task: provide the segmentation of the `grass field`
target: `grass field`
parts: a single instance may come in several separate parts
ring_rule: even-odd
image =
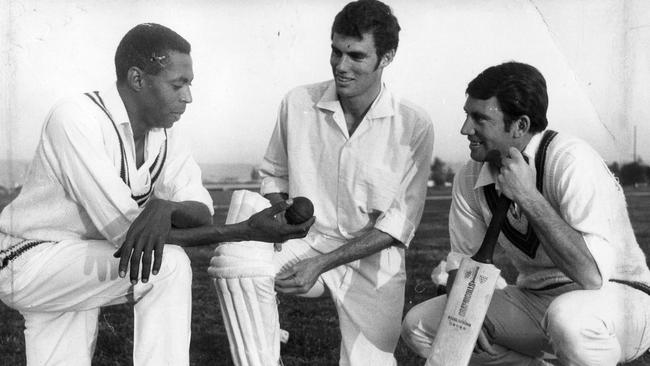
[[[290,341],[281,349],[284,365],[337,365],[339,338],[336,313],[330,299],[302,299],[293,297],[279,296],[282,327],[291,332]],[[192,261],[194,270],[192,339],[191,346],[191,364],[199,366],[208,365],[231,365],[226,333],[223,327],[216,295],[206,271],[213,247],[188,249],[188,254]],[[440,198],[427,201],[422,222],[407,254],[406,311],[416,304],[433,296],[436,292],[429,278],[432,268],[447,255],[449,244],[447,227],[450,199]],[[100,330],[93,365],[130,365],[132,349],[132,314],[130,305],[121,305],[103,309],[100,318]],[[25,365],[23,330],[23,320],[19,314],[0,303],[0,365]],[[650,253],[650,191],[628,191],[629,212],[639,241],[646,253]],[[399,365],[423,365],[424,361],[416,356],[400,342],[395,353]],[[630,366],[650,365],[650,356],[646,354],[642,359],[625,365]],[[219,209],[215,215],[216,222],[224,222],[226,209]],[[435,192],[439,196],[447,196],[449,191]],[[0,208],[8,200],[0,197]],[[217,197],[216,203],[223,201],[223,197]]]

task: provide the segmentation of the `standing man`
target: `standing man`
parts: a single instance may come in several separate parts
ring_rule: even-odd
[[[174,125],[191,101],[190,87],[193,77],[190,44],[171,29],[155,24],[141,24],[130,30],[119,44],[115,57],[117,81],[104,90],[66,99],[56,104],[47,117],[39,144],[21,193],[0,215],[0,300],[24,315],[27,365],[90,365],[95,344],[100,307],[129,301],[134,302],[134,365],[189,365],[189,356],[192,271],[187,256],[179,246],[166,244],[192,245],[251,239],[276,242],[305,235],[313,219],[300,226],[285,225],[274,220],[273,216],[287,207],[285,202],[254,215],[248,221],[228,226],[212,226],[213,205],[208,192],[203,188],[199,169]]]
[[[399,336],[405,289],[404,251],[411,241],[422,214],[432,154],[433,130],[429,117],[418,107],[394,95],[381,81],[383,71],[393,60],[398,44],[399,23],[388,6],[377,0],[359,0],[346,5],[334,20],[331,33],[331,66],[334,80],[299,87],[289,92],[281,103],[277,123],[261,167],[263,179],[261,193],[272,203],[281,202],[288,197],[305,196],[313,201],[317,220],[306,239],[287,241],[273,257],[276,291],[287,294],[319,296],[326,286],[334,301],[339,318],[341,336],[340,365],[395,365],[394,352]],[[258,362],[248,359],[249,364],[278,365],[279,343],[271,335],[270,342],[276,348]],[[238,350],[242,356],[233,355],[236,364],[248,364],[237,359],[251,356],[250,347],[243,345],[234,336],[229,338],[234,353]],[[271,298],[260,300],[276,308],[271,276]],[[260,334],[251,334],[244,330],[242,339],[258,338]]]
[[[497,196],[503,194],[513,201],[498,241],[519,272],[516,284],[495,291],[471,361],[471,365],[545,365],[543,353],[555,354],[562,365],[612,365],[633,360],[643,354],[650,345],[650,335],[646,330],[650,324],[650,275],[644,254],[637,243],[627,212],[624,192],[599,155],[583,141],[546,130],[548,98],[545,80],[538,70],[527,64],[511,62],[488,68],[469,83],[464,111],[468,114],[460,132],[468,137],[471,159],[455,177],[450,212],[450,229],[451,251],[447,257],[450,286],[463,257],[474,255],[486,231]],[[428,357],[445,306],[446,296],[439,296],[414,307],[404,319],[403,337],[409,346],[423,357]],[[489,150],[498,150],[502,156],[500,169],[485,162]]]

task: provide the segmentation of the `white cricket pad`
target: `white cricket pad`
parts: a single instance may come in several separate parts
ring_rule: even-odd
[[[230,349],[234,364],[238,366],[261,366],[270,365],[277,366],[280,356],[280,333],[277,306],[275,298],[274,283],[273,277],[239,277],[237,278],[216,278],[215,283],[225,326],[228,334]]]
[[[263,366],[270,365],[277,366],[280,358],[280,330],[274,283],[275,272],[272,261],[274,251],[272,243],[252,242],[224,243],[216,248],[208,272],[214,279],[225,327],[227,331],[233,363],[237,366]],[[246,220],[253,214],[270,206],[268,200],[256,193],[243,190],[234,191],[225,224],[232,224]]]

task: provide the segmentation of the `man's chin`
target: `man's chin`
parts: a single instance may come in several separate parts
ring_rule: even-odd
[[[180,120],[182,115],[174,113],[174,115],[173,113],[167,123],[170,126],[166,128],[168,128],[172,126],[174,124]]]
[[[475,161],[478,162],[485,162],[486,160],[486,154],[482,152],[476,151],[471,151],[470,154],[470,158]]]
[[[335,83],[336,87],[336,91],[338,95],[343,96],[350,96],[353,92],[352,88],[350,85],[344,84]]]
[[[178,120],[170,120],[172,121],[167,121],[163,123],[160,123],[159,128],[168,129],[173,127],[174,125]]]

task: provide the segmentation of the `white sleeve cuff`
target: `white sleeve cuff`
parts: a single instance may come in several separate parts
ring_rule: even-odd
[[[262,180],[260,190],[260,194],[263,196],[270,193],[288,193],[289,189],[289,183],[287,179],[281,178],[271,177],[267,177]]]
[[[212,199],[209,193],[205,188],[201,187],[196,187],[196,189],[190,190],[185,190],[178,192],[173,196],[172,201],[178,202],[189,201],[193,201],[200,202],[206,205],[210,212],[211,216],[214,215],[214,204]]]
[[[408,247],[415,234],[415,225],[402,213],[396,210],[389,209],[380,216],[375,224],[375,228],[390,235],[407,247]]]
[[[468,256],[468,255],[456,252],[449,252],[448,256],[447,257],[445,271],[449,272],[453,270],[457,270],[460,266],[462,260],[471,256]]]
[[[143,209],[133,209],[118,217],[102,228],[98,228],[101,234],[112,244],[117,248],[121,247],[126,237],[127,232],[132,224],[141,212]]]

